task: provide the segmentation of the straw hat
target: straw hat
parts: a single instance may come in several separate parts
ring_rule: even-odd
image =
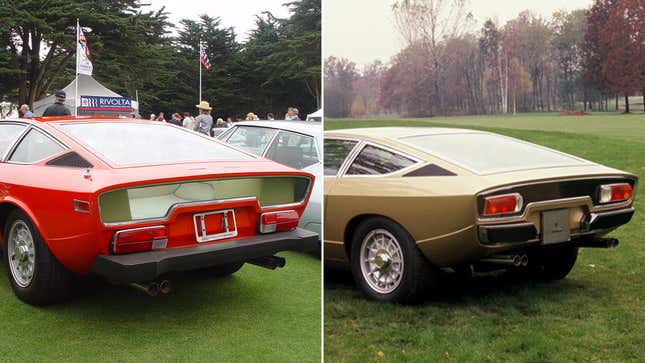
[[[201,101],[199,105],[196,105],[197,108],[201,110],[207,110],[209,111],[213,109],[210,107],[209,102],[205,101]]]

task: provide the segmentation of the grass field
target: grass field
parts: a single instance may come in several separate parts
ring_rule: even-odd
[[[325,360],[329,362],[446,361],[499,362],[645,362],[645,266],[645,188],[641,187],[636,196],[636,213],[632,221],[611,234],[622,242],[615,250],[583,249],[572,273],[564,280],[553,283],[542,283],[518,281],[503,273],[475,275],[471,280],[461,281],[446,275],[439,297],[418,306],[408,307],[366,301],[354,285],[350,273],[325,270]],[[421,120],[326,120],[326,129],[399,125],[453,126],[486,129],[564,151],[600,163],[635,173],[645,178],[645,115],[562,117],[551,115],[527,115],[512,117],[470,117]]]
[[[172,294],[152,298],[131,288],[111,286],[99,281],[94,282],[73,300],[65,304],[40,308],[29,306],[15,298],[8,283],[4,269],[0,273],[0,361],[33,362],[37,361],[132,362],[167,361],[180,362],[320,362],[321,321],[320,274],[320,259],[305,254],[283,253],[288,262],[285,268],[271,271],[248,264],[232,276],[219,279],[194,278],[190,275],[184,275],[174,282]]]

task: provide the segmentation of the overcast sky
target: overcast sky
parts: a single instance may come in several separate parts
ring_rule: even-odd
[[[226,27],[234,27],[239,41],[245,41],[247,37],[248,32],[254,28],[255,24],[255,16],[265,11],[271,11],[276,17],[283,18],[289,16],[288,8],[281,5],[290,1],[288,0],[212,0],[208,1],[200,0],[149,0],[143,2],[152,4],[146,8],[150,10],[156,10],[164,6],[169,14],[169,18],[175,25],[179,25],[179,20],[186,18],[197,20],[199,16],[205,13],[213,17],[220,17],[222,25]]]
[[[386,62],[402,48],[403,43],[395,28],[391,8],[395,0],[323,0],[323,33],[325,58],[330,55],[347,58],[357,63],[360,67],[376,59]],[[501,23],[516,17],[520,12],[527,9],[544,17],[549,17],[555,11],[561,9],[570,10],[590,7],[593,0],[470,0],[470,8],[475,18],[476,25],[479,29],[487,18],[492,18]]]

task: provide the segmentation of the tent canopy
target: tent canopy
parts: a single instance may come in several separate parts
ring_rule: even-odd
[[[92,77],[91,76],[79,74],[78,79],[79,83],[78,87],[79,95],[86,96],[95,96],[118,97],[122,96],[112,91],[101,84]],[[74,110],[74,102],[76,95],[76,79],[75,79],[65,87],[63,89],[66,93],[66,99],[65,104],[70,110]],[[42,115],[46,108],[50,105],[54,103],[54,96],[53,94],[34,102],[33,111],[37,115]],[[82,114],[88,114],[86,111]]]

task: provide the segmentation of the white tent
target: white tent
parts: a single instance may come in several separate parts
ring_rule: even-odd
[[[101,84],[92,77],[87,75],[79,74],[78,77],[79,85],[78,87],[79,95],[88,96],[122,97],[122,96],[112,91]],[[65,104],[73,114],[76,86],[75,79],[63,89],[66,93],[66,99]],[[54,103],[54,94],[34,102],[33,111],[36,115],[42,115],[46,108],[50,105]],[[83,112],[83,114],[88,114],[87,112]],[[80,99],[78,103],[80,106]]]

